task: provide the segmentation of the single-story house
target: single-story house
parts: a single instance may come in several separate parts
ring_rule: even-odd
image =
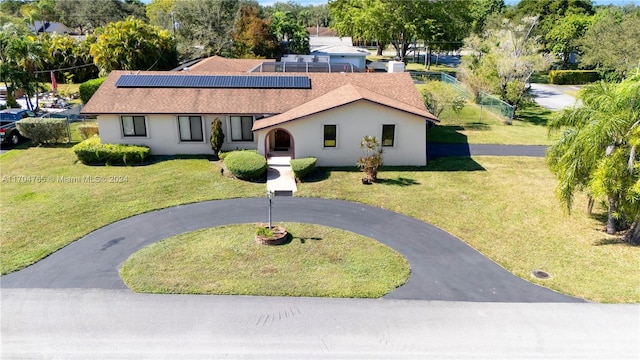
[[[385,164],[422,166],[426,164],[426,140],[427,122],[438,122],[437,118],[428,112],[408,73],[307,73],[303,74],[267,73],[155,72],[113,71],[82,110],[83,114],[97,115],[101,142],[148,145],[153,154],[211,154],[210,139],[212,122],[217,118],[221,120],[225,137],[222,150],[254,149],[267,157],[276,154],[300,158],[312,156],[318,158],[318,166],[353,166],[362,154],[359,144],[365,135],[377,136],[383,146]]]
[[[33,25],[29,25],[30,30],[36,33],[56,33],[61,35],[66,34],[70,34],[74,32],[65,25],[61,23],[55,22],[42,21],[36,20]]]

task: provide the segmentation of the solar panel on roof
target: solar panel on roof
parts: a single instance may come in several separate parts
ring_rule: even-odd
[[[253,76],[231,75],[121,75],[116,83],[116,87],[123,88],[247,88],[270,89],[310,89],[311,85],[310,78],[306,76]]]

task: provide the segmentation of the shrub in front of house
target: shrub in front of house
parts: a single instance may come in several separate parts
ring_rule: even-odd
[[[107,78],[101,78],[89,80],[83,83],[79,87],[79,94],[80,98],[85,105],[93,95],[98,89],[101,85]]]
[[[94,124],[88,124],[86,125],[80,125],[76,128],[81,138],[84,140],[88,139],[94,136],[99,134],[99,129],[98,125]]]
[[[45,144],[53,144],[68,140],[68,131],[66,118],[61,119],[55,118],[26,118],[16,122],[16,127],[22,136],[31,139],[32,143],[36,145]]]
[[[254,151],[232,151],[225,155],[224,159],[224,163],[227,169],[237,178],[245,180],[259,180],[265,175],[267,168],[266,158]]]
[[[309,158],[292,159],[290,162],[292,170],[294,174],[297,179],[302,179],[306,177],[311,174],[314,170],[317,162],[317,158],[313,157],[307,157]]]
[[[150,148],[145,146],[120,144],[101,144],[99,137],[92,137],[74,146],[72,149],[80,161],[85,164],[130,165],[144,163],[150,155]]]

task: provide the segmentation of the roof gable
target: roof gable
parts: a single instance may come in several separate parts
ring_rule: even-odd
[[[255,122],[252,130],[254,131],[278,125],[299,119],[342,106],[361,100],[364,100],[426,118],[432,121],[439,121],[436,117],[431,114],[425,109],[421,109],[381,95],[358,86],[347,84],[324,95],[301,105],[284,113],[270,117],[261,119]]]

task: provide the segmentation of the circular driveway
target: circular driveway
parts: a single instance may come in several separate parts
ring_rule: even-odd
[[[436,227],[406,216],[375,207],[346,201],[296,197],[275,197],[272,204],[273,221],[313,223],[343,229],[376,239],[401,253],[410,263],[411,275],[407,283],[385,296],[386,298],[485,302],[579,302],[583,300],[561,294],[516,277],[458,239]],[[174,235],[199,229],[229,224],[265,222],[268,216],[268,203],[266,198],[246,198],[242,199],[218,200],[179,206],[138,215],[106,226],[93,232],[33,265],[15,273],[2,276],[0,285],[4,288],[84,288],[127,289],[117,270],[129,256],[145,246]]]

